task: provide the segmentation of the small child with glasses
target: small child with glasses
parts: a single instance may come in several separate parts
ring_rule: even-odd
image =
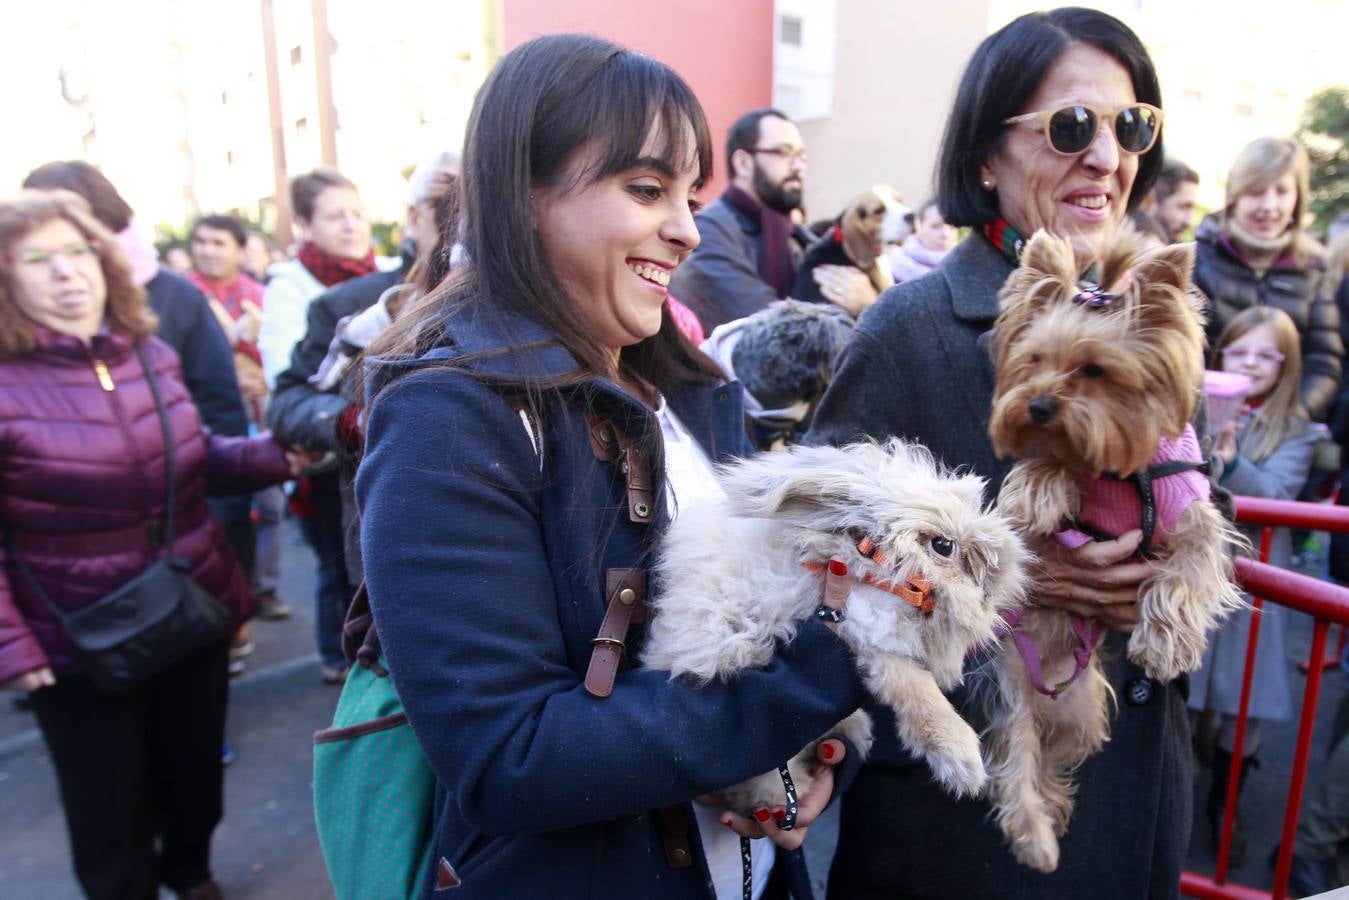
[[[1242,414],[1215,434],[1214,453],[1222,469],[1218,482],[1234,494],[1276,499],[1294,499],[1308,477],[1320,431],[1312,425],[1299,397],[1302,370],[1299,334],[1293,321],[1284,311],[1260,305],[1236,315],[1222,331],[1214,354],[1213,367],[1249,376],[1253,385]],[[1219,714],[1220,722],[1213,757],[1213,783],[1208,796],[1207,811],[1216,850],[1229,776],[1251,618],[1249,610],[1232,615],[1211,638],[1201,669],[1192,675],[1190,709]],[[1285,613],[1277,604],[1265,604],[1260,619],[1260,634],[1247,724],[1242,751],[1242,786],[1259,749],[1263,720],[1287,720],[1292,713],[1285,638]],[[1289,530],[1281,527],[1272,536],[1269,563],[1288,568],[1293,552]],[[1233,832],[1230,861],[1239,866],[1246,844],[1237,824]],[[1260,546],[1259,528],[1244,528],[1256,549]]]

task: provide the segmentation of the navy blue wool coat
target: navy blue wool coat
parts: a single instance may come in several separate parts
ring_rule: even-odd
[[[693,835],[694,867],[670,869],[653,812],[774,768],[859,706],[863,694],[852,656],[829,630],[811,620],[764,670],[746,671],[734,682],[698,688],[636,665],[641,629],[629,633],[628,660],[607,700],[588,694],[582,683],[604,610],[605,569],[648,565],[656,542],[646,526],[629,521],[623,477],[614,464],[596,459],[587,439],[585,412],[593,409],[640,443],[651,462],[659,520],[665,516],[660,428],[651,410],[609,380],[592,379],[544,402],[542,456],[537,456],[521,416],[500,392],[499,378],[554,376],[575,370],[575,361],[534,324],[485,308],[450,322],[446,343],[410,363],[369,363],[367,448],[357,479],[367,582],[378,633],[410,722],[438,778],[433,861],[447,860],[462,880],[458,898],[711,898],[702,849]],[[716,462],[747,452],[738,384],[688,388],[666,398]],[[809,896],[799,853],[783,854],[797,897]]]

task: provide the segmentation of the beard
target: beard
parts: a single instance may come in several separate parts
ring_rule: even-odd
[[[756,165],[753,175],[753,188],[764,205],[784,215],[788,215],[791,211],[800,207],[802,198],[802,192],[799,186],[785,187],[784,182],[794,176],[787,176],[781,181],[775,183]]]

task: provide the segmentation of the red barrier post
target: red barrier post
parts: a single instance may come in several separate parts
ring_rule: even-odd
[[[1263,606],[1262,598],[1253,595],[1245,663],[1234,738],[1230,761],[1214,881],[1218,886],[1226,883],[1229,862],[1231,837],[1234,830],[1243,764],[1244,741],[1259,639],[1259,629]],[[1274,529],[1266,524],[1262,529],[1259,558],[1261,563],[1268,563]]]
[[[1314,667],[1309,671],[1304,697],[1283,828],[1283,835],[1279,849],[1272,895],[1273,900],[1282,900],[1285,895],[1305,782],[1315,722],[1322,672],[1320,668]],[[1319,619],[1314,626],[1311,659],[1319,658],[1325,653],[1329,624]]]

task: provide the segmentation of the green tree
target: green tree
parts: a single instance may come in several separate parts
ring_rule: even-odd
[[[1316,216],[1315,229],[1321,232],[1340,214],[1349,210],[1349,88],[1335,87],[1320,91],[1307,101],[1297,136],[1307,148],[1311,159],[1310,187],[1311,191],[1309,209]]]

